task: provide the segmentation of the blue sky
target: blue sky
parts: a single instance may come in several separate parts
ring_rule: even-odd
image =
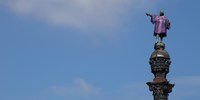
[[[169,98],[171,100],[184,100],[200,98],[200,66],[199,59],[200,53],[199,38],[200,34],[198,32],[200,19],[199,8],[200,1],[196,0],[191,1],[187,0],[96,0],[0,0],[0,83],[0,100],[137,100],[152,100],[152,94],[145,83],[153,80],[153,75],[148,64],[149,58],[154,49],[153,48],[155,40],[153,36],[153,26],[150,22],[150,20],[145,14],[146,12],[158,14],[160,10],[164,10],[166,15],[170,20],[172,25],[167,37],[164,41],[166,45],[166,49],[169,53],[171,57],[172,63],[170,68],[170,72],[167,77],[175,86]]]

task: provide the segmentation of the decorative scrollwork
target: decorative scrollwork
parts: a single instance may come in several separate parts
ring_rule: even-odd
[[[152,73],[154,73],[154,74],[158,72],[162,72],[167,74],[169,71],[169,67],[171,63],[171,62],[169,58],[163,58],[159,57],[161,58],[158,57],[156,58],[151,58],[149,62],[151,66]]]

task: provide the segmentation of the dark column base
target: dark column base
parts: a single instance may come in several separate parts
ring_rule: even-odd
[[[174,88],[174,84],[170,84],[167,80],[166,82],[157,83],[153,82],[147,82],[148,87],[149,85],[149,90],[153,92],[154,100],[168,100],[168,97],[169,93],[173,92],[172,91],[173,86]]]

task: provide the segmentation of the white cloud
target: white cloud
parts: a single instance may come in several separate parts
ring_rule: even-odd
[[[78,79],[75,80],[73,85],[69,86],[54,86],[50,87],[50,90],[54,95],[63,97],[68,99],[79,100],[79,98],[86,99],[96,98],[96,99],[100,98],[100,89],[95,87],[94,87],[88,83],[83,79],[78,78]]]
[[[86,82],[85,80],[78,78],[78,80],[77,78],[75,82],[77,87],[81,90],[83,90],[81,91],[87,94],[90,94],[99,95],[99,89],[96,88]]]
[[[77,29],[86,30],[100,29],[101,30],[115,30],[119,28],[123,21],[122,21],[121,17],[127,15],[131,13],[132,14],[137,13],[133,10],[140,10],[143,8],[147,8],[147,6],[151,4],[149,0],[0,0],[1,4],[5,5],[12,10],[17,13],[26,15],[30,15],[39,19],[45,21],[49,22],[53,24],[63,25]]]

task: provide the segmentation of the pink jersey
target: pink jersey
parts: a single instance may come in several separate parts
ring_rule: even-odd
[[[154,25],[155,23],[154,34],[166,34],[167,32],[167,23],[169,23],[169,21],[166,16],[164,16],[152,15],[151,20],[151,21]]]

